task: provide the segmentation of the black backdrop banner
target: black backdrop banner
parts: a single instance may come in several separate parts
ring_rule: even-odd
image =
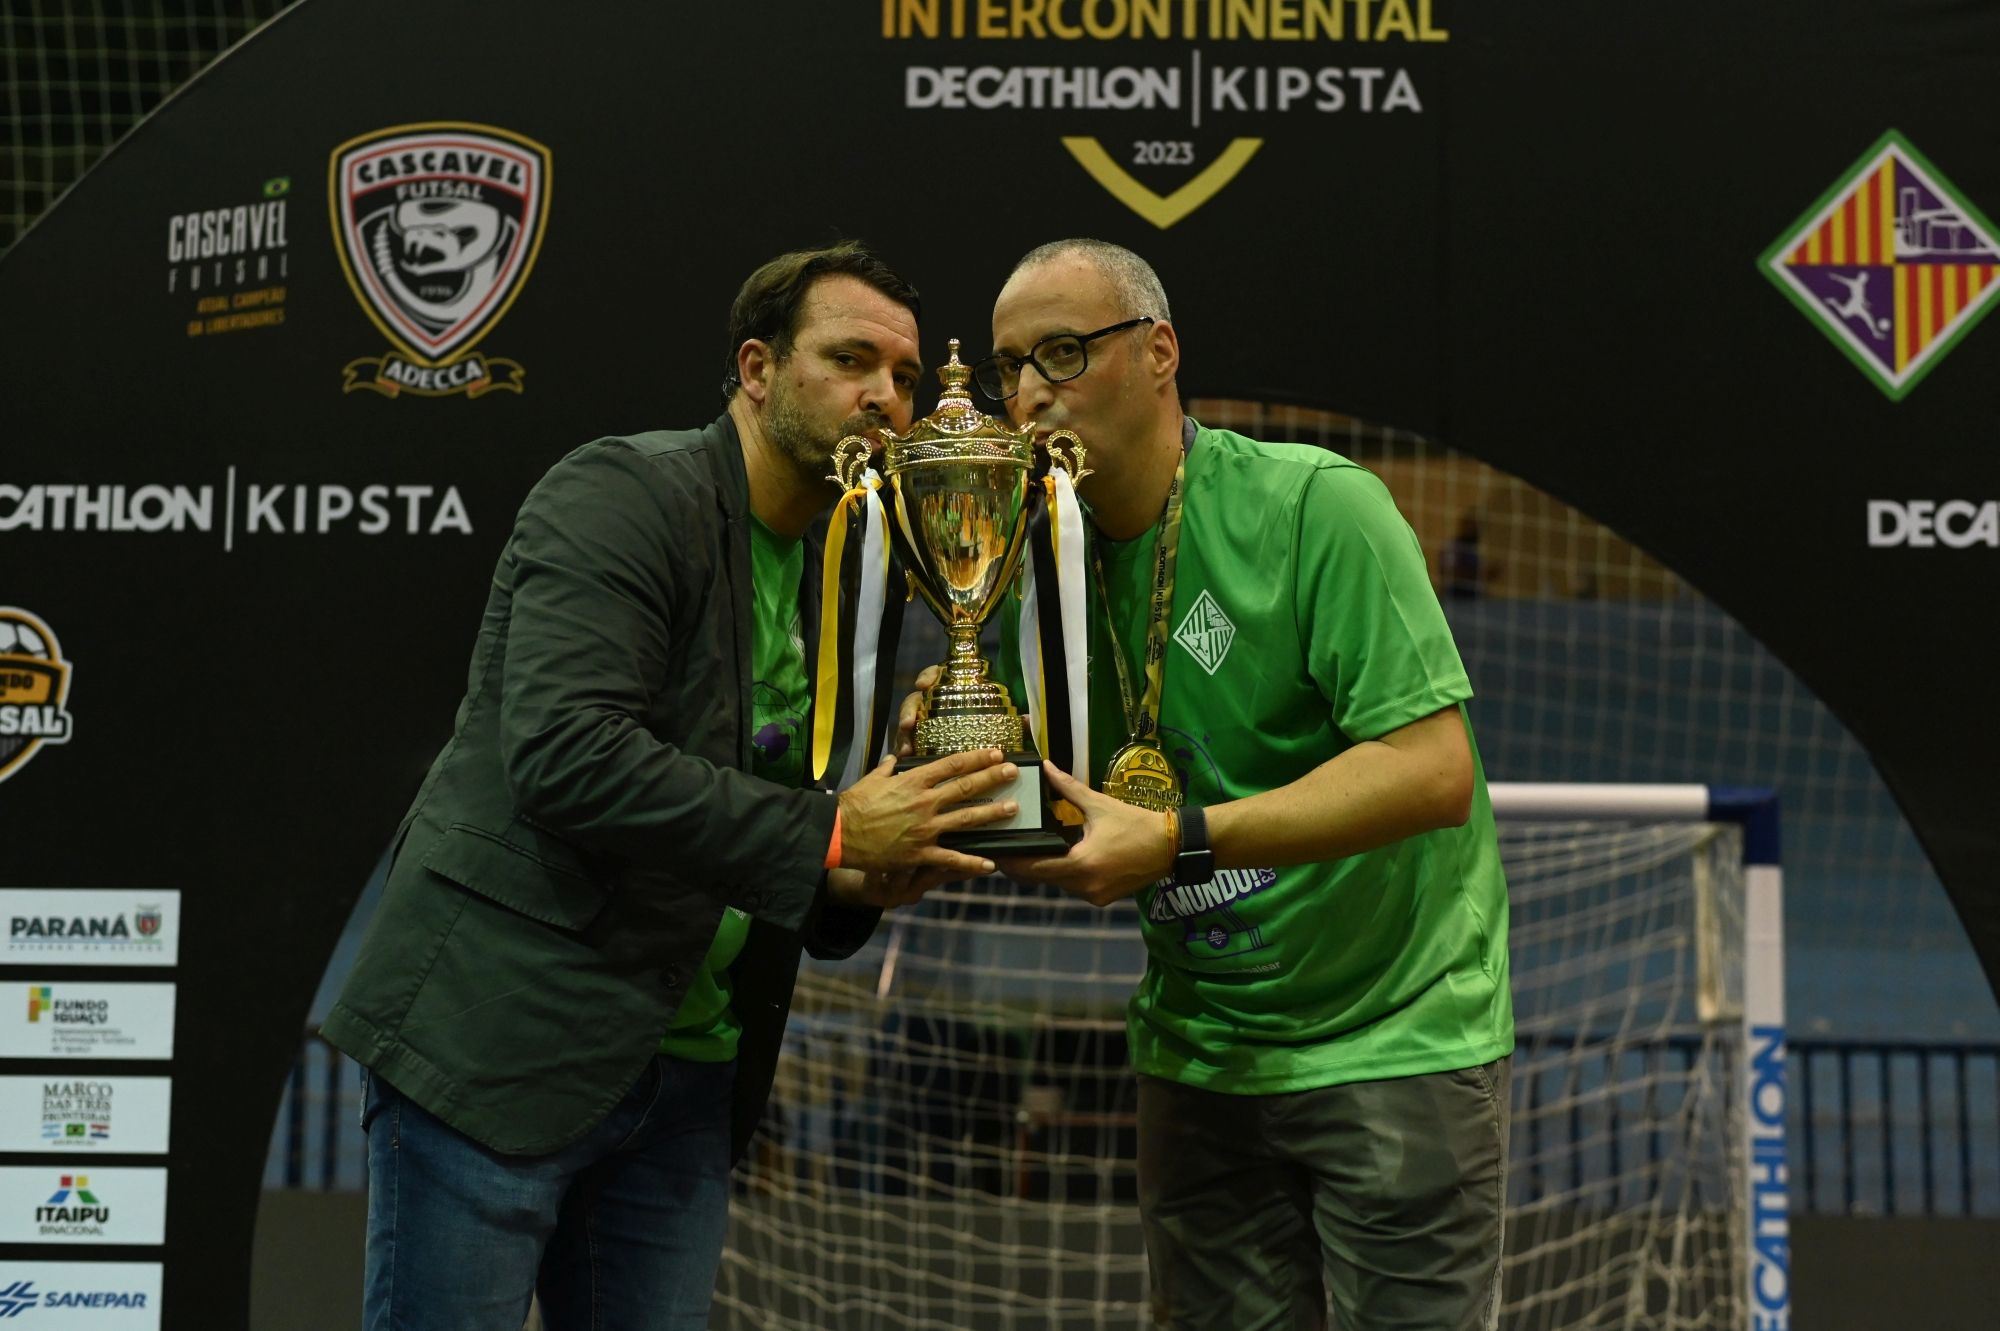
[[[1036,242],[1082,233],[1130,244],[1154,261],[1174,299],[1189,392],[1322,406],[1422,432],[1562,498],[1659,557],[1758,635],[1865,744],[1941,873],[1991,977],[2000,967],[1990,711],[1959,696],[2000,574],[1999,328],[1980,328],[2000,267],[1993,88],[2000,87],[2000,9],[1948,0],[1704,0],[1650,7],[1563,0],[937,0],[585,6],[308,0],[194,81],[104,159],[0,264],[0,886],[180,893],[178,965],[101,971],[8,966],[8,982],[81,994],[139,980],[178,991],[171,1058],[9,1060],[33,1075],[172,1075],[164,1245],[119,1225],[150,1183],[103,1191],[102,1248],[12,1242],[29,1217],[0,1218],[1,1257],[165,1262],[165,1326],[241,1327],[265,1138],[318,975],[385,840],[449,727],[488,575],[524,492],[557,457],[594,435],[702,422],[717,410],[725,306],[748,269],[779,250],[858,234],[924,289],[926,353],[954,335],[983,350],[991,300],[1013,259]],[[131,1020],[156,987],[104,999]]]

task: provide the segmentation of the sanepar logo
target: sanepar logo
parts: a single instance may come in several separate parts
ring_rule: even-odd
[[[1905,546],[1965,548],[1975,546],[2000,547],[2000,501],[1870,500],[1867,504],[1868,542],[1871,547]]]

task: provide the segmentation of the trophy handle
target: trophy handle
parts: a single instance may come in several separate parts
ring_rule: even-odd
[[[1058,429],[1047,435],[1044,445],[1053,465],[1058,466],[1067,473],[1073,485],[1094,472],[1083,465],[1088,451],[1077,434],[1069,429]],[[1067,450],[1063,445],[1063,441],[1067,441]]]
[[[833,473],[825,478],[841,486],[844,491],[856,489],[861,483],[874,449],[873,443],[864,436],[852,435],[841,438],[832,452]]]

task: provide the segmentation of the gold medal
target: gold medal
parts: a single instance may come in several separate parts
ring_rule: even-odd
[[[1179,808],[1184,801],[1176,774],[1164,752],[1158,746],[1142,741],[1130,741],[1116,751],[1109,761],[1103,783],[1103,792],[1121,801],[1138,807],[1161,812]]]
[[[1164,689],[1166,623],[1173,599],[1173,572],[1177,554],[1181,517],[1181,496],[1185,467],[1185,459],[1177,467],[1166,497],[1154,551],[1154,575],[1145,658],[1147,678],[1145,695],[1134,702],[1125,655],[1118,638],[1109,600],[1110,584],[1104,573],[1101,549],[1093,542],[1092,553],[1100,588],[1106,636],[1114,662],[1129,738],[1110,758],[1101,787],[1104,793],[1128,804],[1156,812],[1176,811],[1184,802],[1179,779],[1165,752],[1149,738],[1157,734]]]

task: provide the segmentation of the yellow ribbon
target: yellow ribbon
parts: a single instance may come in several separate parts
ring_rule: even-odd
[[[838,635],[840,576],[848,525],[854,505],[864,502],[870,490],[880,487],[879,478],[870,478],[844,493],[833,510],[822,566],[822,602],[815,690],[813,741],[813,780],[822,779],[829,762],[834,727],[840,666]]]

